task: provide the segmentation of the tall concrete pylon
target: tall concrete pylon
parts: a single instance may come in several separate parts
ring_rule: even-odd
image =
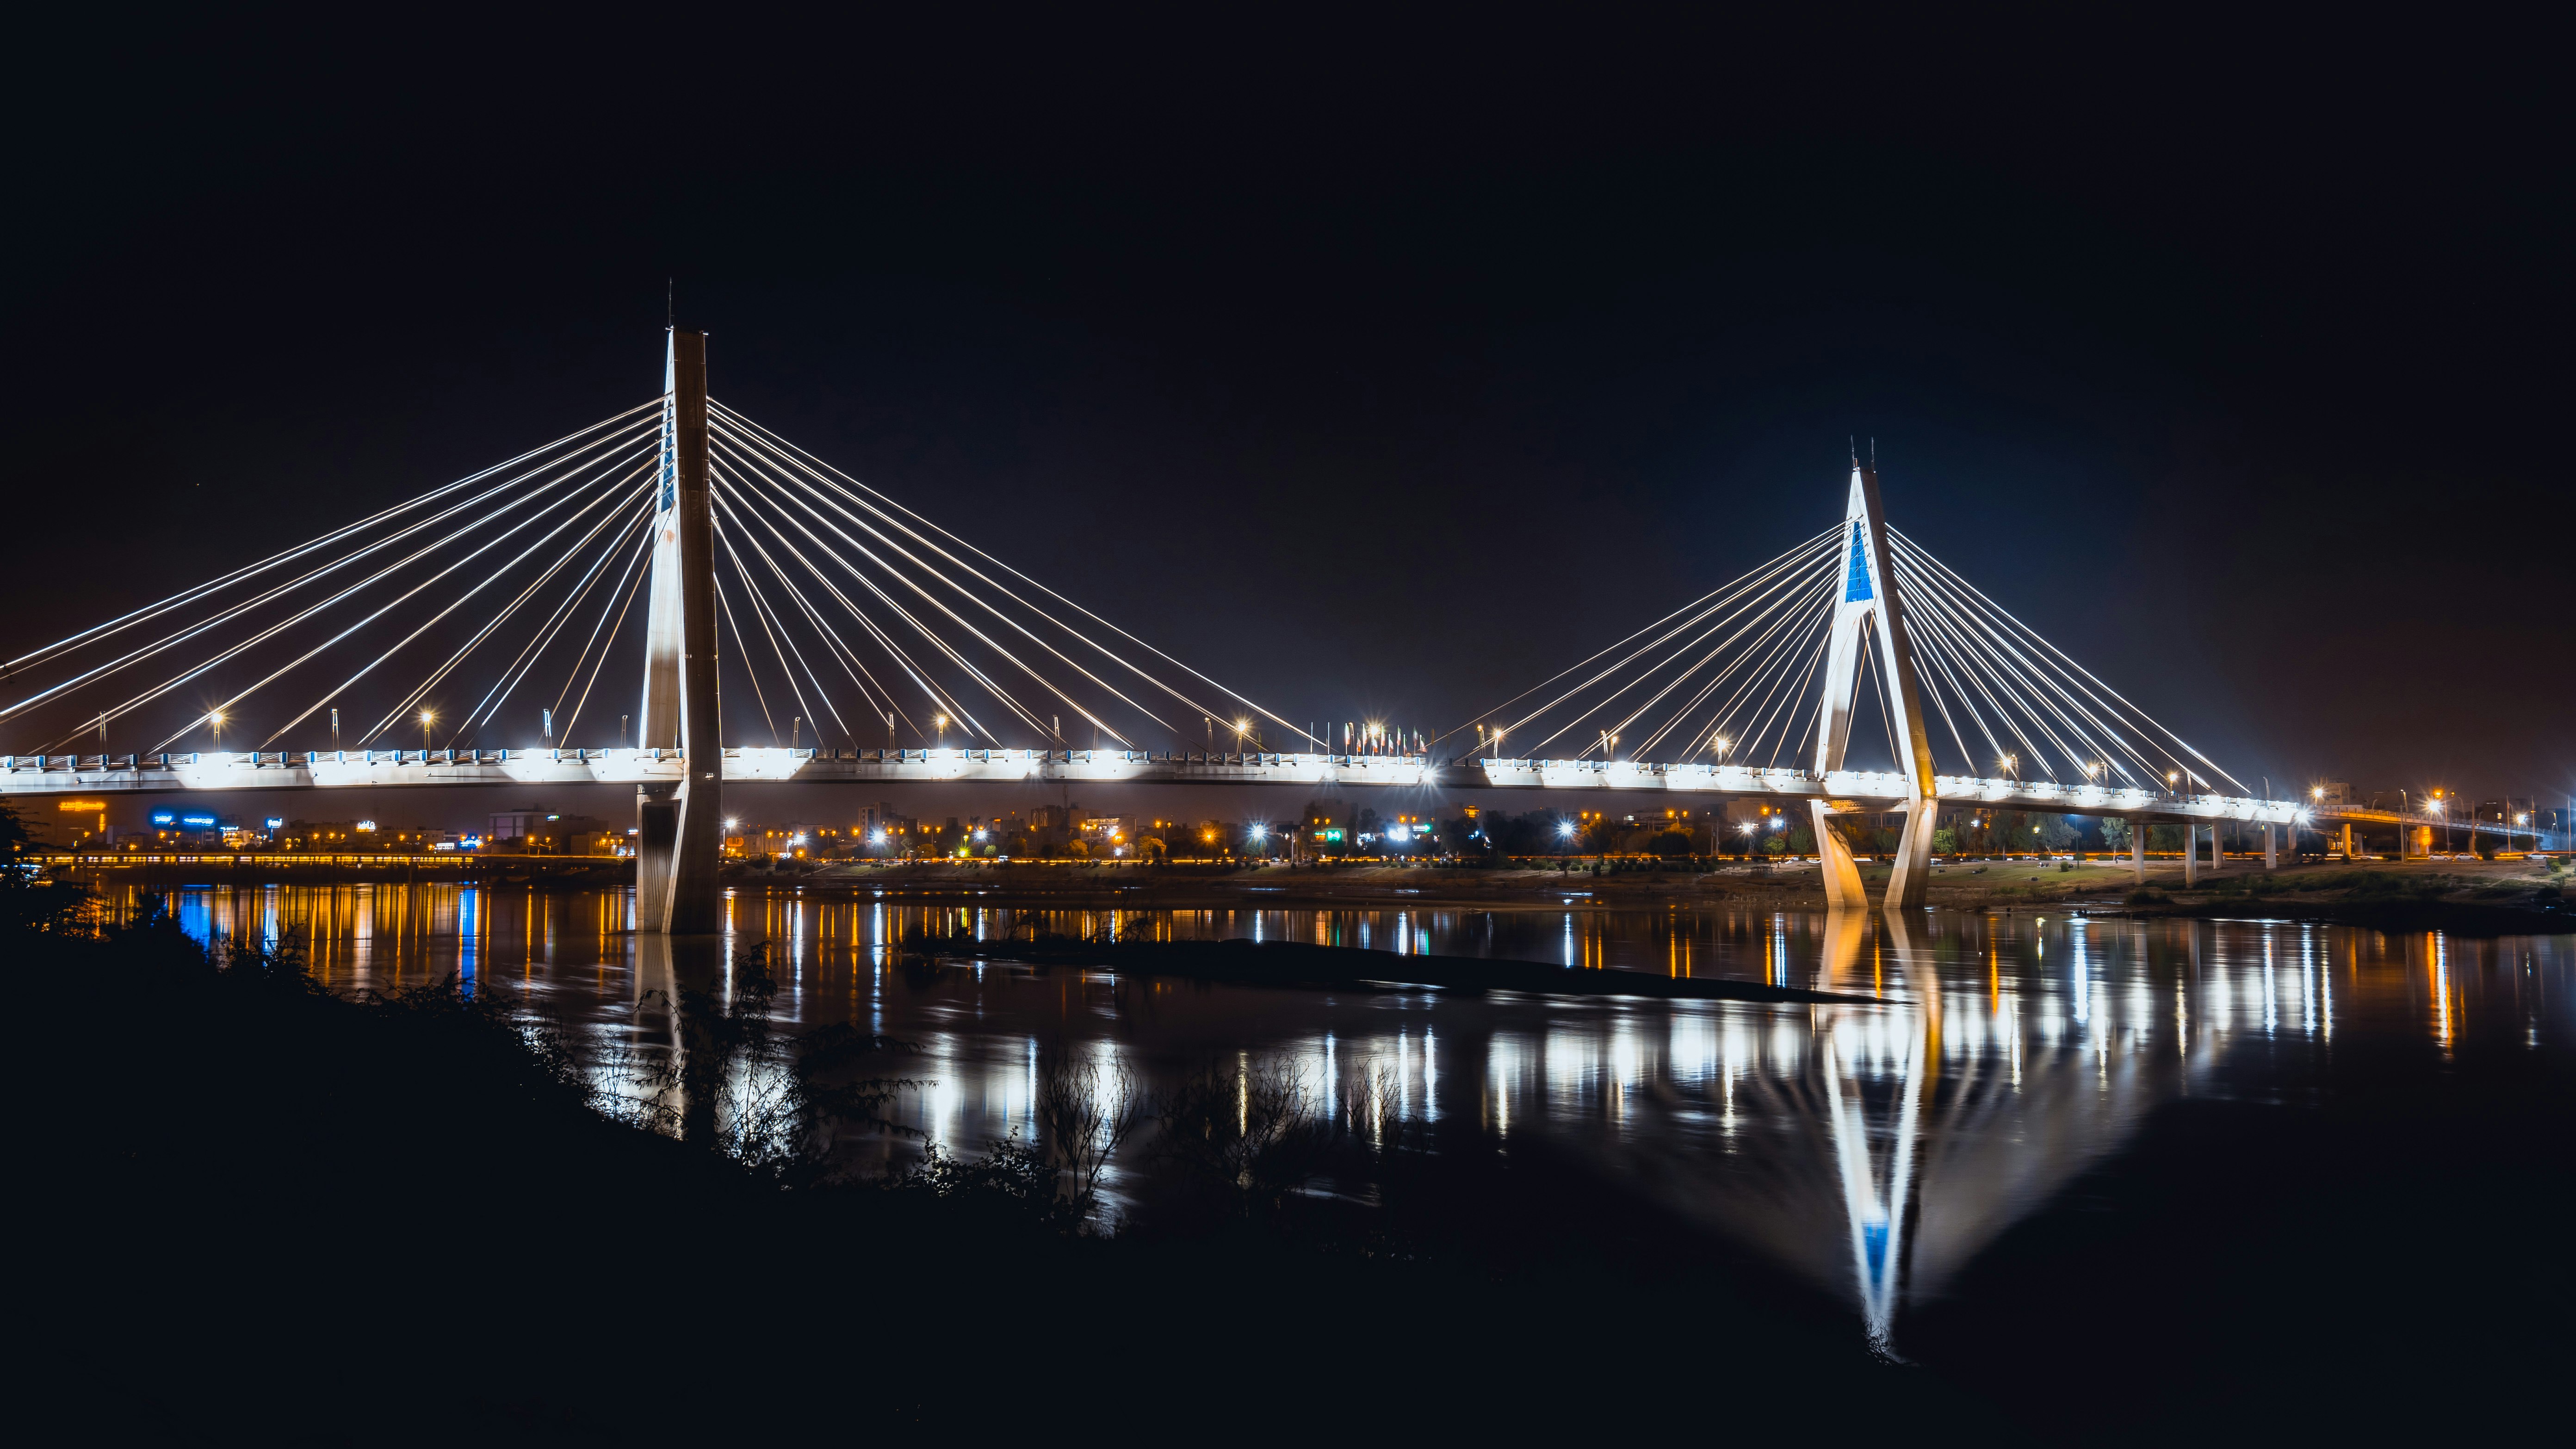
[[[1907,777],[1908,801],[1885,907],[1920,907],[1924,902],[1937,809],[1935,776],[1903,607],[1897,590],[1875,467],[1854,459],[1848,493],[1840,598],[1830,629],[1817,728],[1815,768],[1820,775],[1843,768],[1857,693],[1865,627],[1877,641],[1885,698],[1907,757],[1896,764]],[[1864,908],[1866,898],[1852,851],[1827,825],[1833,812],[1828,800],[1811,801],[1811,812],[1829,909]]]
[[[648,589],[645,665],[637,746],[680,751],[687,767],[679,785],[640,785],[637,806],[637,928],[676,935],[713,934],[722,929],[718,866],[723,830],[721,726],[709,471],[705,335],[672,330],[666,352],[666,392],[653,558]]]

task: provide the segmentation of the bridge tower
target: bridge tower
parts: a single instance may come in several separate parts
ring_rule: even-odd
[[[1875,466],[1854,459],[1848,492],[1841,588],[1829,637],[1815,747],[1815,769],[1820,775],[1843,767],[1855,704],[1865,636],[1876,638],[1885,697],[1905,757],[1896,763],[1908,779],[1906,818],[1884,905],[1893,908],[1923,905],[1937,808],[1934,768],[1918,692],[1914,660],[1891,559]],[[1829,827],[1831,803],[1819,799],[1810,805],[1829,909],[1864,908],[1867,900],[1851,850]]]
[[[722,929],[718,865],[723,835],[721,726],[709,466],[705,334],[672,330],[666,352],[666,388],[638,747],[680,751],[686,767],[681,783],[640,785],[637,806],[637,929],[674,935],[713,934]]]

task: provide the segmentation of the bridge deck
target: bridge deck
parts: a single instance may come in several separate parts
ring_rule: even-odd
[[[727,782],[851,784],[979,783],[1354,786],[1514,789],[1817,799],[1844,813],[1892,810],[1908,798],[1903,775],[1872,771],[1809,772],[1735,765],[1500,759],[1439,762],[1423,756],[1031,750],[801,750],[743,747],[723,751]],[[195,753],[142,756],[0,756],[0,797],[361,788],[677,783],[684,769],[677,751],[623,750],[388,751]],[[1939,776],[1935,784],[1943,802],[2166,821],[2323,822],[2342,819],[2386,823],[2376,812],[2309,811],[2291,802],[1991,778]]]

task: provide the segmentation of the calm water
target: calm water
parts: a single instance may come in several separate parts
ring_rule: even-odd
[[[1603,1171],[1847,1296],[1871,1335],[1884,1336],[1904,1303],[1929,1301],[1985,1245],[2178,1096],[2312,1101],[2337,1048],[2400,1042],[2432,1055],[2567,1052],[2576,1023],[2576,937],[2469,940],[2252,921],[2211,923],[1935,912],[1906,923],[1752,911],[1550,909],[1019,911],[998,895],[829,902],[743,891],[730,904],[733,945],[770,951],[782,1013],[800,1024],[849,1022],[921,1044],[906,1073],[930,1079],[897,1113],[952,1150],[972,1153],[1010,1132],[1036,1136],[1028,1111],[1042,1045],[1123,1057],[1147,1085],[1215,1058],[1297,1064],[1327,1100],[1365,1072],[1392,1068],[1402,1114],[1474,1122],[1499,1140],[1542,1133]],[[508,988],[577,1026],[602,1059],[665,1048],[668,1024],[637,1009],[638,996],[668,979],[659,939],[631,934],[627,894],[548,895],[454,886],[185,888],[177,902],[188,931],[301,943],[318,975],[336,988],[388,990],[446,977]],[[1767,1005],[1572,996],[1245,988],[967,963],[927,974],[890,968],[888,944],[922,927],[999,934],[1034,915],[1046,931],[1150,937],[1283,939],[1815,986],[1877,997],[1871,1004]]]

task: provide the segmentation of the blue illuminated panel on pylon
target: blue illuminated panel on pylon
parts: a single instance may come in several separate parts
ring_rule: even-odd
[[[1874,596],[1870,581],[1862,527],[1856,524],[1852,529],[1844,603],[1870,601]]]

